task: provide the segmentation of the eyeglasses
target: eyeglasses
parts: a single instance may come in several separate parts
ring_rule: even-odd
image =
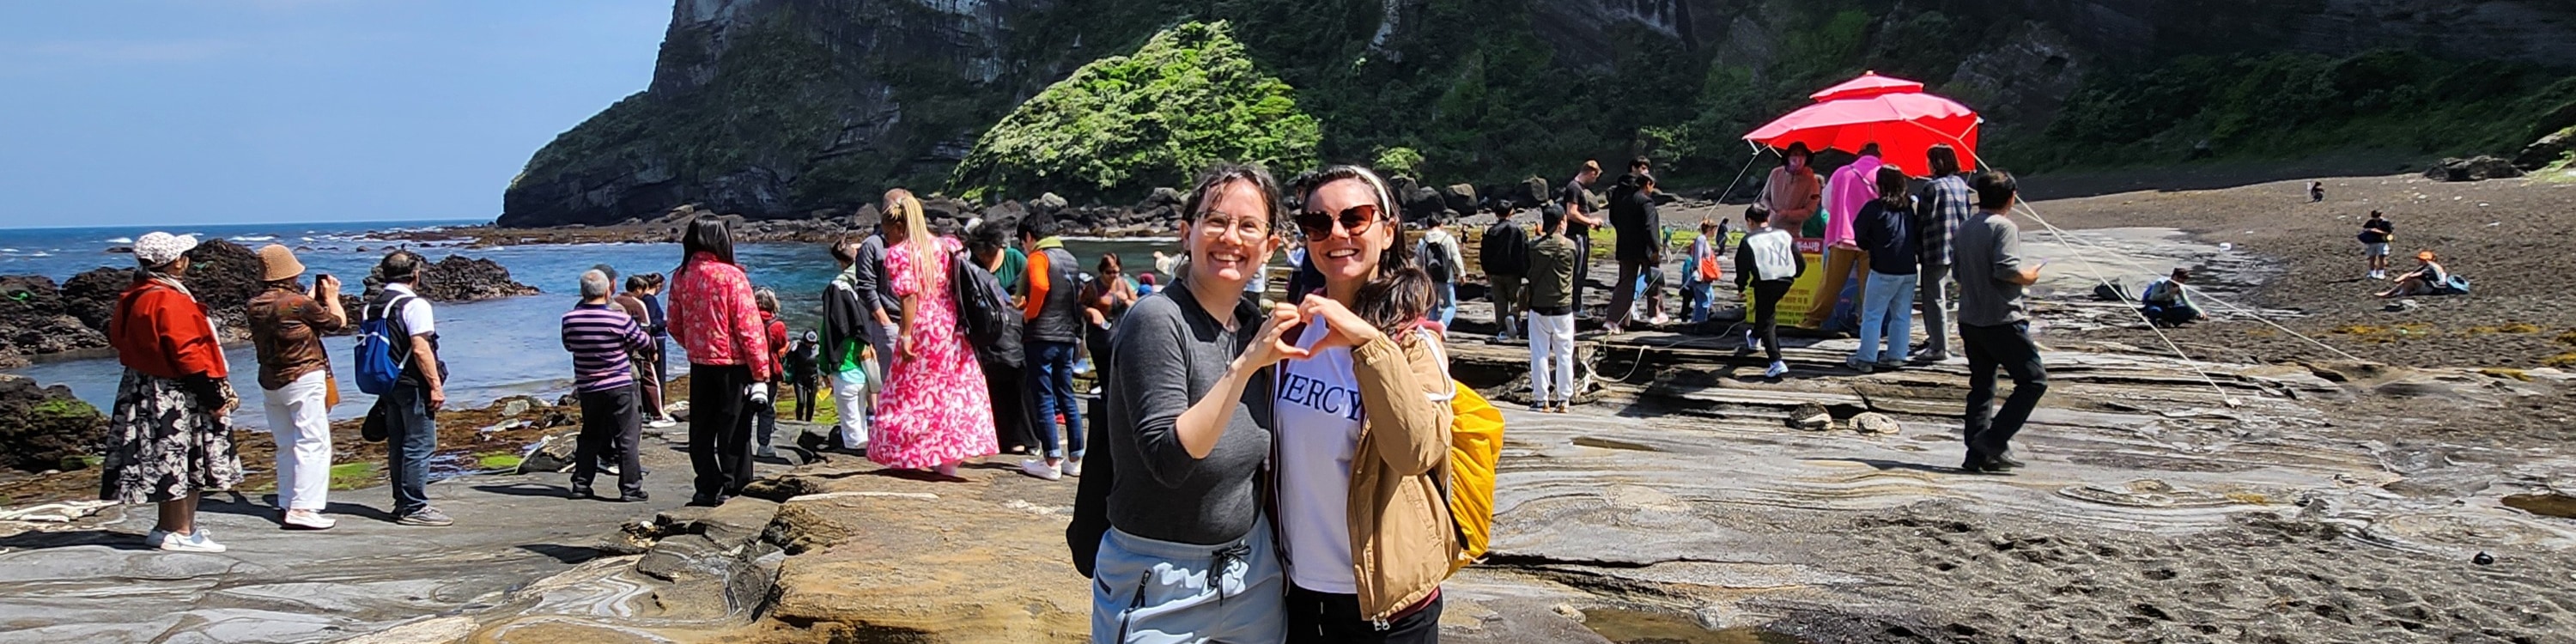
[[[1338,216],[1320,211],[1308,211],[1300,213],[1296,218],[1296,222],[1306,239],[1318,240],[1330,237],[1337,219],[1342,229],[1352,236],[1363,234],[1370,230],[1379,217],[1380,209],[1376,204],[1360,204],[1341,211]]]
[[[1256,239],[1269,235],[1268,223],[1261,217],[1245,215],[1239,216],[1211,211],[1201,216],[1197,222],[1200,233],[1206,236],[1215,237],[1222,236],[1232,233],[1245,238]]]

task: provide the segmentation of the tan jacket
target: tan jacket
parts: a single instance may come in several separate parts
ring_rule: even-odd
[[[1422,334],[1403,334],[1404,340],[1382,339],[1354,348],[1352,355],[1365,417],[1354,453],[1348,503],[1357,596],[1365,620],[1382,621],[1429,598],[1448,574],[1459,549],[1446,500],[1437,483],[1447,477],[1452,409],[1425,396],[1447,394],[1452,386],[1439,353]]]

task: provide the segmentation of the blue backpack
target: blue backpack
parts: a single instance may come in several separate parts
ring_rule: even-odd
[[[392,391],[413,354],[408,332],[401,330],[399,313],[414,297],[400,294],[380,305],[365,308],[357,333],[358,339],[353,355],[353,376],[361,392],[372,395],[384,395]]]

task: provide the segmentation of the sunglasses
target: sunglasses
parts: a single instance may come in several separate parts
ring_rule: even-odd
[[[1368,232],[1380,216],[1380,208],[1375,204],[1361,204],[1343,210],[1337,215],[1320,211],[1305,211],[1296,216],[1295,222],[1306,238],[1312,240],[1330,237],[1337,219],[1341,228],[1353,237]]]

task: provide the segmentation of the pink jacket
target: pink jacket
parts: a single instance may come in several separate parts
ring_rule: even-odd
[[[711,253],[694,253],[674,275],[668,325],[669,332],[685,349],[691,364],[718,365],[741,365],[749,367],[753,381],[767,382],[773,368],[765,325],[754,302],[753,290],[741,268],[717,260]]]
[[[1830,214],[1824,239],[1826,245],[1850,247],[1855,243],[1853,221],[1866,204],[1879,196],[1875,187],[1876,173],[1883,163],[1877,156],[1864,156],[1834,172],[1826,189],[1827,208]]]

